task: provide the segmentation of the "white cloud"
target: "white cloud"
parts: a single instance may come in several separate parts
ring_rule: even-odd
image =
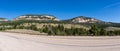
[[[115,6],[120,5],[120,2],[116,2],[118,3],[110,4],[104,7],[105,8],[109,8]]]

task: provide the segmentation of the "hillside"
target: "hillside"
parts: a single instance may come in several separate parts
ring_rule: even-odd
[[[41,15],[39,16],[31,15],[33,16],[29,15],[31,16],[24,16],[16,18],[19,20],[11,21],[1,22],[0,30],[3,31],[5,30],[24,29],[38,31],[41,33],[48,33],[48,35],[55,35],[74,36],[72,35],[77,36],[91,36],[89,35],[94,34],[96,36],[109,36],[120,35],[119,33],[120,33],[120,31],[119,31],[120,29],[116,29],[117,28],[119,28],[120,27],[120,23],[105,22],[101,20],[89,17],[81,16],[76,17],[71,19],[65,20],[55,21],[52,19],[49,20],[47,17],[49,16],[41,17]],[[111,30],[114,31],[111,35],[111,31]],[[57,18],[55,17],[48,17],[51,18]],[[108,28],[110,27],[115,27],[113,28]],[[25,18],[27,19],[22,19]],[[106,31],[109,30],[110,30],[110,31]],[[34,18],[36,19],[33,19]]]
[[[97,19],[90,17],[82,16],[78,16],[70,19],[62,20],[57,19],[60,21],[55,21],[51,19],[52,20],[47,19],[49,18],[41,17],[41,15],[36,15],[38,16],[34,15],[28,15],[30,16],[26,15],[22,15],[22,16],[17,17],[18,20],[18,18],[21,20],[12,21],[8,21],[0,22],[2,26],[3,25],[11,25],[18,24],[18,25],[26,23],[40,23],[38,24],[44,23],[48,23],[61,24],[76,24],[89,27],[89,26],[94,25],[98,25],[96,26],[104,28],[107,27],[111,27],[109,26],[114,27],[120,27],[120,23],[117,23],[107,22]],[[29,19],[30,20],[21,19],[24,18]],[[45,16],[47,15],[44,16],[48,17],[50,15]],[[57,18],[55,16],[52,18]],[[42,14],[42,16],[43,16],[43,15]],[[24,17],[24,16],[25,16],[26,17]],[[35,18],[35,16],[36,16],[36,17]],[[33,18],[32,19],[32,17],[33,17]],[[33,19],[34,18],[36,19]],[[39,18],[41,19],[38,19]],[[44,18],[46,19],[43,19]],[[39,20],[36,20],[37,19]]]
[[[105,22],[94,18],[83,16],[78,16],[76,17],[71,19],[65,20],[62,21],[64,22],[67,21],[65,22],[77,23],[103,23]]]

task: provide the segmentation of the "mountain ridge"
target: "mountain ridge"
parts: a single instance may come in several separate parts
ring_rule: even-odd
[[[41,21],[41,20],[44,21],[45,20],[45,21],[49,19],[52,21],[55,19],[55,20],[59,20],[60,22],[66,22],[66,23],[113,23],[113,22],[106,22],[107,21],[100,20],[92,17],[87,17],[87,16],[77,16],[69,19],[61,20],[60,19],[57,19],[57,17],[53,15],[45,14],[42,15],[42,14],[25,14],[25,15],[20,15],[23,16],[23,18],[22,17],[17,17],[12,20],[9,20],[12,21],[16,19],[19,19],[22,20],[23,19],[23,20],[28,20],[28,19],[31,19],[31,20],[37,20],[37,21]],[[47,17],[54,17],[52,19]],[[23,19],[25,17],[25,19]],[[44,19],[43,17],[45,17]],[[36,16],[38,16],[36,17]],[[39,17],[37,18],[37,17]],[[30,16],[30,17],[29,17]],[[41,17],[41,18],[40,17]],[[43,19],[42,18],[43,18]],[[55,18],[56,18],[56,19]],[[115,23],[115,22],[114,22]]]

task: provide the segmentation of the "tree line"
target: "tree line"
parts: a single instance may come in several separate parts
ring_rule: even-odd
[[[25,29],[37,31],[45,33],[48,33],[48,35],[52,35],[55,36],[53,35],[66,36],[116,36],[120,35],[120,30],[111,31],[107,31],[103,28],[100,28],[95,25],[93,25],[89,28],[91,29],[79,28],[77,28],[73,26],[70,28],[65,28],[63,24],[59,24],[56,26],[49,25],[45,25],[41,28],[37,28],[36,25],[24,26],[25,25],[20,26],[19,24],[15,24],[13,25],[11,26],[13,27],[7,27],[3,25],[1,25],[0,30],[14,29]]]
[[[106,31],[106,30],[102,28],[98,28],[96,25],[92,25],[90,29],[89,30],[82,28],[77,28],[73,27],[69,28],[65,28],[64,25],[53,26],[49,25],[45,25],[42,30],[42,32],[48,33],[48,35],[58,35],[71,36],[115,36],[120,35],[120,30],[110,31]]]

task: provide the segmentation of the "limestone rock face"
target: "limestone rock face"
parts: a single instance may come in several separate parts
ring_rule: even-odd
[[[0,18],[0,21],[9,21],[5,18]]]
[[[93,18],[81,16],[77,16],[79,17],[76,17],[70,20],[73,22],[76,23],[92,23],[103,22],[101,21]]]
[[[24,15],[18,16],[18,17],[14,19],[14,21],[17,20],[48,20],[59,21],[55,16],[51,15],[35,15],[32,14],[28,15]]]

